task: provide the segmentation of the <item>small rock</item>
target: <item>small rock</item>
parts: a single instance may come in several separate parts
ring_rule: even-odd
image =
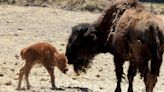
[[[77,80],[77,78],[72,78],[73,80]]]
[[[15,65],[18,65],[18,63],[15,63]]]
[[[18,59],[19,59],[19,55],[17,54],[15,54],[15,58]]]
[[[22,28],[18,28],[17,30],[24,30]]]
[[[45,89],[45,87],[41,87],[41,89]]]
[[[39,74],[35,72],[34,75],[35,75]]]
[[[100,77],[99,73],[98,75],[97,73],[96,77]]]
[[[14,36],[20,36],[18,34],[14,34]]]
[[[101,87],[99,87],[99,89],[104,89]]]
[[[62,46],[65,46],[65,44],[63,43],[59,44]]]
[[[100,69],[99,72],[103,71],[103,69]]]
[[[1,74],[0,73],[0,77],[3,77],[5,75]]]
[[[11,71],[15,71],[15,69],[10,69]]]
[[[43,78],[41,79],[39,80],[41,81],[47,81],[47,79]]]
[[[8,81],[4,83],[6,84],[4,85],[12,85],[12,81]]]

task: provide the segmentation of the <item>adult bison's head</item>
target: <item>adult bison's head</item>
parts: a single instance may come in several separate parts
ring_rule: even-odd
[[[73,64],[75,72],[78,73],[82,72],[86,72],[86,69],[90,67],[91,60],[96,53],[96,46],[97,40],[96,31],[94,27],[95,26],[93,26],[88,23],[81,23],[83,24],[79,24],[73,27],[72,28],[72,32],[69,38],[66,50],[66,55],[68,59],[68,63],[71,64]]]

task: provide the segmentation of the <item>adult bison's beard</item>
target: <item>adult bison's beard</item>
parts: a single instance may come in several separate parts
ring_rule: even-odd
[[[92,58],[94,57],[95,53],[94,51],[93,53],[93,47],[91,51],[91,48],[88,49],[87,51],[81,50],[77,49],[79,50],[75,50],[80,52],[76,53],[78,52],[75,53],[74,51],[70,51],[69,52],[70,48],[67,48],[66,55],[68,59],[68,64],[72,64],[74,68],[74,71],[78,74],[82,73],[82,72],[86,73],[86,70],[90,68],[92,63]],[[88,54],[87,52],[89,50]],[[92,52],[92,55],[91,53]]]
[[[74,68],[74,71],[78,74],[82,72],[86,73],[86,70],[92,66],[89,66],[93,63],[92,62],[91,60],[85,60],[81,59],[79,60],[75,63],[73,64]]]

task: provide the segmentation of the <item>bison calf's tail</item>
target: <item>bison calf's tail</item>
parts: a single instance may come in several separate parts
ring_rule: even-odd
[[[22,60],[24,60],[24,49],[22,49],[20,53]]]

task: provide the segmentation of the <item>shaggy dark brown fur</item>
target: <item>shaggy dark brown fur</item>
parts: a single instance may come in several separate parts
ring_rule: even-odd
[[[53,88],[56,88],[54,78],[55,80],[54,71],[54,66],[56,66],[65,74],[68,69],[66,65],[67,61],[67,60],[66,56],[64,54],[60,54],[56,49],[55,47],[54,47],[50,44],[46,42],[39,42],[34,44],[33,44],[21,50],[21,55],[23,60],[24,59],[26,63],[25,64],[20,70],[19,76],[19,80],[17,90],[20,90],[21,88],[21,84],[23,76],[24,74],[25,76],[25,77],[27,85],[27,89],[31,89],[29,88],[31,87],[28,79],[28,76],[32,67],[37,63],[39,63],[43,65],[47,70],[51,77],[51,83]]]
[[[128,76],[129,84],[128,92],[133,92],[133,84],[132,86],[134,76],[135,76],[138,68],[141,73],[141,76],[144,77],[147,92],[152,92],[153,88],[155,85],[157,77],[156,77],[159,73],[160,64],[162,59],[161,57],[157,57],[157,55],[158,54],[158,56],[162,55],[163,51],[163,49],[159,54],[158,52],[159,50],[158,46],[162,49],[164,48],[162,46],[164,39],[163,40],[164,35],[162,30],[164,30],[155,21],[159,22],[157,18],[151,22],[150,20],[151,25],[149,23],[143,22],[141,21],[144,21],[153,15],[150,14],[145,12],[144,9],[143,5],[138,2],[138,0],[116,0],[115,2],[111,4],[101,17],[100,17],[98,21],[92,24],[90,24],[86,23],[77,25],[78,26],[73,27],[71,37],[70,35],[69,41],[67,46],[66,55],[68,59],[69,64],[73,64],[74,65],[74,69],[77,73],[82,70],[82,71],[88,68],[88,66],[91,62],[92,58],[96,55],[100,53],[111,52],[114,56],[115,69],[117,80],[117,86],[115,90],[115,92],[121,92],[121,81],[123,73],[123,65],[125,60],[129,60],[130,64],[128,72]],[[143,29],[142,27],[138,29],[135,28],[140,25],[133,24],[135,23],[139,24],[138,20],[141,24],[143,23],[143,27],[147,28],[149,29]],[[142,41],[144,41],[147,43],[143,44],[139,44],[141,40],[139,39],[140,40],[136,40],[139,38],[143,38],[143,34],[145,38]],[[148,60],[150,60],[155,63],[152,63],[151,69],[148,69]],[[136,35],[137,38],[133,38],[136,32],[140,34]],[[148,46],[153,44],[154,45],[147,48],[142,45]],[[147,51],[143,53],[139,53],[143,50],[141,49],[143,49]],[[154,29],[157,27],[154,26],[159,26],[158,29]],[[156,50],[152,50],[155,46]],[[140,51],[135,52],[138,48],[139,50]],[[137,44],[133,44],[138,41]],[[153,52],[157,53],[157,54],[153,54]],[[151,40],[154,39],[153,42]],[[131,43],[134,41],[132,45]],[[132,11],[130,12],[127,11]],[[154,64],[155,66],[152,65]]]
[[[68,63],[73,64],[74,64],[74,68],[76,72],[80,72],[81,70],[85,72],[85,69],[87,69],[89,64],[92,59],[96,54],[101,53],[109,52],[113,53],[113,50],[108,48],[104,47],[104,44],[106,41],[109,33],[113,32],[115,29],[115,27],[120,17],[124,12],[126,9],[131,8],[143,8],[143,5],[138,2],[138,0],[118,0],[111,4],[109,4],[109,5],[100,18],[95,22],[93,24],[85,23],[80,24],[73,27],[72,28],[72,33],[69,39],[67,47],[66,54],[68,59]],[[78,52],[81,51],[80,53]],[[85,37],[84,35],[85,33]],[[87,35],[88,34],[90,35]]]
[[[116,26],[116,30],[114,34],[113,35],[113,39],[112,44],[115,50],[115,54],[125,59],[127,59],[131,61],[130,63],[134,63],[129,66],[134,66],[130,68],[128,72],[129,86],[128,92],[129,91],[130,92],[134,91],[132,90],[133,84],[132,86],[133,80],[133,79],[136,73],[136,69],[139,69],[140,74],[141,72],[141,77],[144,77],[144,81],[146,86],[146,92],[153,92],[153,89],[157,81],[157,76],[159,76],[159,71],[162,61],[163,47],[162,47],[164,39],[164,34],[163,36],[164,28],[162,25],[161,27],[162,21],[154,15],[151,14],[140,9],[127,9],[121,17]],[[149,70],[148,65],[148,61],[151,60],[150,65],[151,63],[151,67]],[[123,72],[118,72],[118,76],[119,75]],[[117,86],[118,89],[120,89],[120,86]],[[110,37],[109,37],[110,39],[112,38]],[[119,66],[122,64],[118,65]],[[151,83],[150,81],[151,79]]]
[[[86,69],[90,67],[90,64],[92,59],[97,52],[97,46],[96,48],[97,44],[97,38],[95,34],[94,33],[95,30],[93,30],[95,28],[92,28],[90,24],[86,23],[81,23],[83,24],[80,24],[76,26],[72,27],[72,33],[69,39],[67,47],[66,55],[68,59],[68,63],[74,65],[74,69],[77,74],[81,72],[82,70],[82,72],[86,72]],[[88,33],[87,30],[91,30],[93,31]]]

